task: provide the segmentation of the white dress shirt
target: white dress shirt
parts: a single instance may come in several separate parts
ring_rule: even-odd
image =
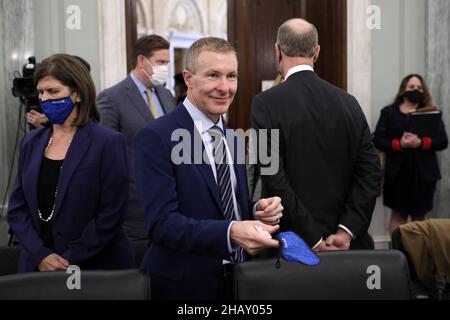
[[[298,65],[294,67],[290,69],[289,69],[285,77],[285,81],[286,80],[293,74],[302,71],[310,71],[314,72],[313,68],[309,65]]]
[[[214,160],[212,138],[208,131],[210,129],[214,126],[219,127],[224,133],[224,128],[222,118],[220,118],[217,124],[212,121],[202,112],[186,98],[183,103],[192,119],[196,129],[200,135],[204,144],[208,159],[211,166],[212,172],[217,184],[217,177],[216,168]],[[233,160],[227,143],[225,143],[231,178],[232,192],[233,204],[236,220],[242,220],[237,202],[236,194],[237,182],[233,164]],[[231,246],[230,231],[233,221],[228,228],[228,246],[230,254],[233,250],[233,247]],[[223,137],[225,142],[227,140]]]
[[[156,114],[157,112],[157,117],[162,117],[165,113],[157,94],[156,93],[155,87],[149,88],[147,88],[131,71],[130,76],[131,78],[137,87],[147,105],[149,105],[148,97],[146,91],[148,89],[150,89],[152,93],[152,97],[155,108]]]

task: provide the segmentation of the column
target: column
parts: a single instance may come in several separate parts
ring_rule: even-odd
[[[450,129],[450,40],[448,32],[450,29],[450,4],[448,0],[431,0],[427,1],[428,14],[426,28],[426,58],[427,78],[433,99],[435,105],[443,111],[443,118],[448,133]],[[435,196],[434,208],[431,217],[450,218],[450,150],[448,149],[438,153],[439,162],[441,170],[442,178],[438,184]]]

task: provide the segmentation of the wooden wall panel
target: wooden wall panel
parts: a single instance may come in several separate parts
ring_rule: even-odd
[[[277,69],[274,48],[277,30],[281,23],[291,18],[297,17],[304,18],[316,25],[319,32],[319,42],[321,46],[321,54],[314,70],[324,79],[339,87],[346,89],[347,85],[347,78],[346,5],[346,0],[228,0],[228,38],[235,46],[238,52],[239,66],[239,89],[229,113],[229,125],[234,128],[246,129],[250,127],[251,102],[253,97],[261,91],[261,81],[275,79],[277,73]],[[128,71],[131,71],[131,58],[132,48],[137,39],[137,25],[136,0],[125,0],[126,13]]]
[[[137,11],[136,7],[137,3],[137,0],[125,0],[125,7],[126,39],[127,61],[127,72],[129,73],[132,69],[132,54],[133,48],[137,40]]]
[[[304,18],[316,25],[319,32],[319,40],[322,50],[320,58],[315,67],[317,73],[326,80],[346,90],[346,0],[228,0],[228,38],[235,46],[238,52],[239,66],[239,88],[234,102],[230,109],[229,118],[229,125],[234,128],[241,128],[246,129],[250,127],[251,102],[253,97],[261,91],[261,81],[276,78],[277,70],[274,46],[276,39],[276,33],[279,26],[288,19],[296,17]]]

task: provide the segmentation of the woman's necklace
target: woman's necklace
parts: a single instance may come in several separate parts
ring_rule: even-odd
[[[40,210],[38,208],[38,214],[40,219],[45,222],[49,222],[53,217],[55,210],[56,200],[58,192],[58,186],[56,186],[54,197],[55,198],[52,210],[48,218],[46,219],[44,219],[42,214]],[[48,143],[46,148],[44,152],[44,154],[47,152],[52,143],[53,137],[51,136]],[[69,149],[71,144],[74,135],[72,135],[69,142]],[[62,166],[61,164],[60,171],[61,173],[62,167]]]

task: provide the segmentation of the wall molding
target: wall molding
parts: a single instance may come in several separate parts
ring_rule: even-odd
[[[97,88],[97,93],[117,83],[125,78],[127,74],[126,25],[125,22],[125,4],[123,0],[98,0],[98,20],[99,28],[100,50],[100,88]]]
[[[356,97],[362,108],[369,124],[371,124],[372,112],[371,92],[372,82],[372,55],[371,30],[366,26],[368,16],[366,10],[371,4],[371,0],[347,0],[347,7],[347,88],[348,92]]]

